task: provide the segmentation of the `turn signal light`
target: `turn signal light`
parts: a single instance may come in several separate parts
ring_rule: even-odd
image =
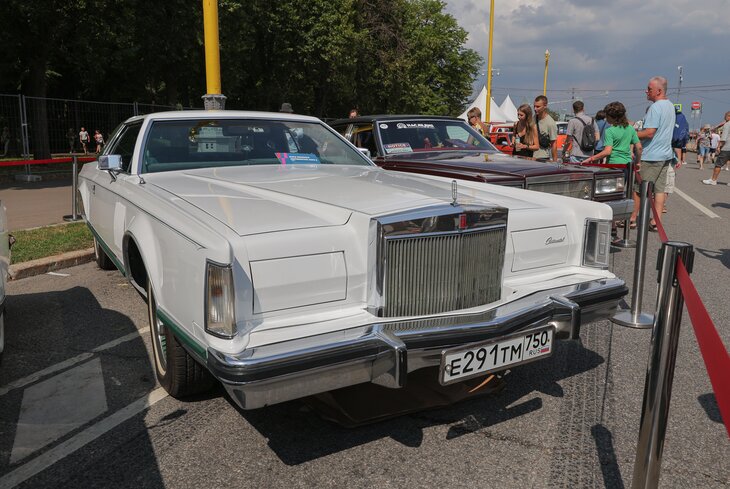
[[[231,338],[236,335],[233,280],[231,267],[208,262],[206,276],[205,331],[221,338]]]

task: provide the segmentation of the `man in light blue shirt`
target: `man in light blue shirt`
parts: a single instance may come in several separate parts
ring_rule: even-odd
[[[643,127],[637,134],[642,141],[643,150],[641,163],[637,166],[643,181],[652,181],[654,185],[654,192],[657,209],[663,209],[666,198],[666,186],[668,169],[674,159],[674,154],[671,144],[675,121],[675,110],[673,104],[667,98],[667,80],[659,75],[650,79],[646,91],[647,99],[653,102],[645,116]],[[652,219],[649,230],[656,231],[656,224]],[[638,207],[638,196],[635,194],[634,198]]]

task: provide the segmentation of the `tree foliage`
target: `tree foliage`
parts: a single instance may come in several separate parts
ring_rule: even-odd
[[[292,0],[273,2],[266,0],[219,0],[219,14],[222,84],[229,108],[264,110],[277,110],[282,102],[291,102],[296,112],[326,117],[342,117],[355,105],[364,113],[416,113],[455,114],[462,110],[481,60],[475,52],[465,48],[466,33],[445,10],[441,0]],[[0,30],[0,93],[22,92],[26,95],[109,101],[139,101],[200,107],[206,87],[201,2],[175,0],[153,3],[138,0],[5,0]]]

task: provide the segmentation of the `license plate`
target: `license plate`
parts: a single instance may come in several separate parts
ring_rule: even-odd
[[[441,356],[440,383],[444,385],[504,369],[508,367],[526,363],[552,355],[553,345],[554,327],[550,326],[501,338],[478,344],[443,351]]]

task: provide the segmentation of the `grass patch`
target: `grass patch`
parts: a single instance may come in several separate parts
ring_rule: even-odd
[[[16,231],[12,233],[16,237],[16,242],[13,246],[11,256],[13,264],[50,256],[70,251],[86,249],[93,246],[93,236],[84,222],[54,226],[50,226],[27,230]]]

